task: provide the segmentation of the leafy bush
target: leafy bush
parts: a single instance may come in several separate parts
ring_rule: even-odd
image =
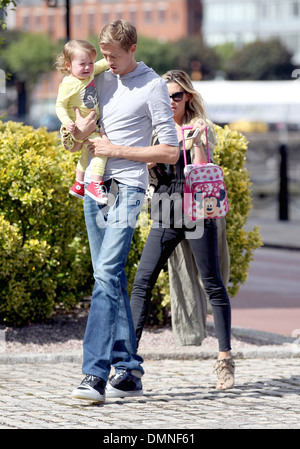
[[[45,319],[59,306],[67,309],[80,300],[83,295],[91,291],[92,272],[89,249],[83,215],[82,202],[70,196],[68,191],[73,182],[77,157],[61,148],[57,133],[49,133],[44,129],[35,130],[31,127],[12,122],[0,123],[0,199],[1,203],[0,216],[0,321],[9,324],[21,325]]]
[[[49,133],[44,129],[36,129],[17,123],[0,121],[0,296],[0,322],[10,325],[22,325],[47,319],[57,307],[68,309],[82,300],[83,296],[91,293],[93,285],[92,269],[83,212],[82,202],[68,195],[68,191],[73,182],[78,155],[74,155],[62,149],[57,133]],[[247,141],[243,135],[226,127],[216,127],[218,142],[214,152],[214,161],[223,167],[229,196],[230,208],[227,218],[227,233],[231,262],[229,294],[233,297],[247,278],[249,264],[254,251],[261,243],[258,227],[247,232],[243,229],[251,207],[251,198],[249,174],[244,166],[247,149]],[[135,232],[126,268],[128,279],[128,289],[130,293],[138,263],[151,225],[147,212],[143,211],[139,219],[139,225]],[[153,293],[153,305],[150,320],[151,324],[161,324],[166,322],[170,311],[170,300],[168,274],[166,270],[161,273]]]

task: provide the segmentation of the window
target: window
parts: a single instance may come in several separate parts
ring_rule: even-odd
[[[29,26],[30,24],[29,19],[29,15],[24,15],[22,19],[22,30],[25,31],[29,31]]]
[[[137,19],[137,12],[135,10],[131,10],[129,13],[129,20],[132,24],[136,25]]]
[[[173,21],[175,23],[179,21],[179,13],[176,11],[172,11],[171,13],[171,17],[172,23]]]
[[[51,36],[54,33],[55,27],[54,14],[53,16],[52,10],[48,16],[48,31]]]
[[[34,27],[35,31],[37,31],[41,30],[42,26],[42,19],[40,14],[36,14],[34,17]]]
[[[203,11],[204,15],[204,19],[207,23],[208,24],[219,23],[224,21],[225,17],[225,9],[226,11],[225,5],[219,4],[214,4],[210,5],[207,3]]]
[[[74,16],[75,22],[75,27],[76,29],[80,29],[80,28],[82,24],[82,14],[78,12],[76,12]]]
[[[119,9],[117,9],[116,12],[116,19],[119,20],[123,18],[123,10]]]
[[[227,3],[223,2],[219,2],[212,4],[206,3],[205,7],[203,10],[204,21],[210,24],[223,23],[242,23],[251,22],[255,20],[257,16],[257,7],[256,2],[250,1],[239,2],[235,1],[232,1]],[[264,5],[262,3],[261,7]]]
[[[88,33],[91,34],[94,32],[95,24],[95,13],[93,12],[89,12],[88,15]]]
[[[300,6],[298,1],[294,1],[291,6],[292,12],[292,16],[297,17],[299,17],[300,15]]]
[[[163,7],[159,7],[158,12],[158,21],[161,23],[166,21],[166,9]]]
[[[104,11],[102,14],[102,22],[104,25],[110,22],[110,15],[109,11]]]
[[[147,23],[151,23],[152,21],[152,11],[151,9],[148,9],[144,10],[144,22]]]

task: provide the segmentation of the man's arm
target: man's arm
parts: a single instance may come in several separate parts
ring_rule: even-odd
[[[102,135],[102,138],[88,139],[84,142],[88,144],[87,145],[90,152],[91,156],[123,158],[140,162],[149,162],[175,164],[179,157],[179,147],[166,144],[162,144],[146,147],[136,147],[113,145],[105,135]]]
[[[75,132],[71,134],[67,132],[62,134],[62,141],[63,145],[68,151],[75,152],[80,151],[83,143],[86,138],[94,131],[97,121],[97,115],[95,111],[91,111],[91,112],[87,117],[83,118],[80,114],[79,109],[75,108],[76,118],[76,127]]]

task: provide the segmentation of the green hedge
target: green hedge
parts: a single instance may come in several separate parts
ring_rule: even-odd
[[[21,325],[31,322],[40,321],[50,316],[56,307],[69,308],[91,291],[92,270],[81,201],[69,195],[68,190],[74,181],[76,161],[77,157],[62,149],[57,133],[49,133],[44,129],[35,130],[31,127],[12,122],[0,123],[0,296],[0,321],[10,325]]]
[[[67,194],[73,182],[78,154],[73,155],[62,148],[57,133],[49,133],[44,129],[35,130],[31,127],[12,122],[0,122],[0,316],[0,322],[9,325],[22,325],[47,319],[56,308],[69,309],[81,301],[84,296],[91,294],[94,282],[83,212],[83,202]],[[233,297],[247,278],[249,263],[252,258],[254,250],[261,245],[259,231],[256,227],[251,231],[245,232],[244,225],[251,207],[251,199],[249,173],[244,167],[247,150],[247,142],[244,136],[227,128],[216,127],[219,139],[215,152],[215,162],[221,165],[224,170],[230,205],[230,210],[227,217],[227,231],[231,262],[231,268],[229,292]],[[161,273],[153,294],[152,323],[164,323],[170,312],[170,301],[168,281],[168,272]],[[126,268],[128,279],[128,289],[130,293],[138,262],[150,227],[145,211],[139,219],[148,221],[136,229]]]

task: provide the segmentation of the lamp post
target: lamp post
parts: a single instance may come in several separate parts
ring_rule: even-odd
[[[289,200],[288,181],[288,177],[287,172],[288,174],[287,161],[287,148],[286,144],[280,144],[280,177],[279,200],[279,220],[286,221],[289,219]]]
[[[66,28],[66,41],[69,41],[70,39],[70,0],[65,0],[66,14],[65,20]],[[58,5],[58,0],[46,0],[47,6],[49,7],[56,8]]]
[[[66,40],[69,41],[70,39],[70,0],[66,0]]]

